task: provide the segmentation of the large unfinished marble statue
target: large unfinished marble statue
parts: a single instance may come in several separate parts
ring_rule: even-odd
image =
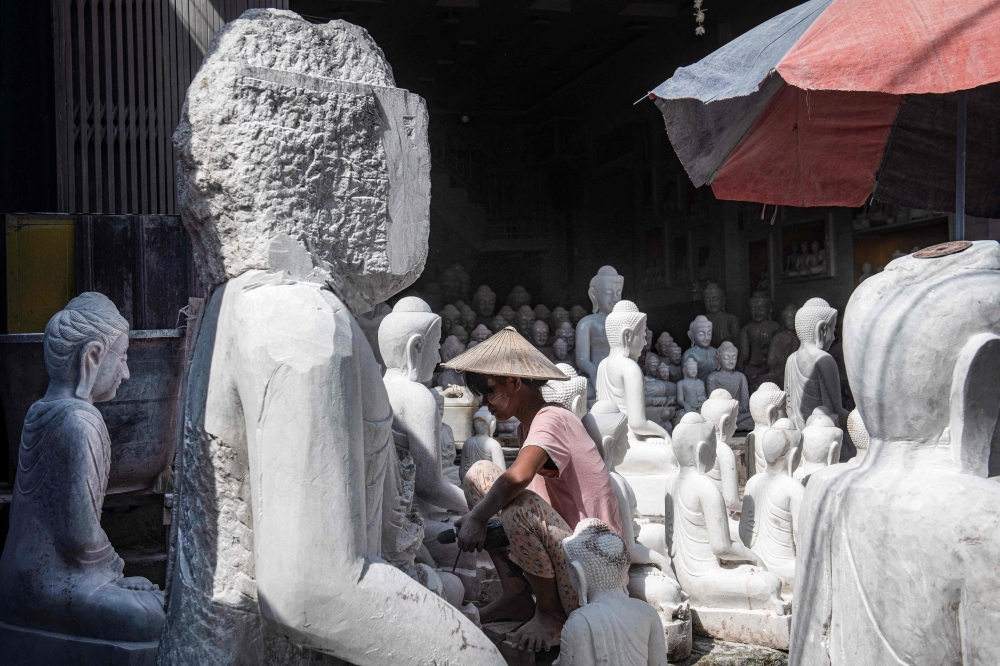
[[[702,292],[707,318],[712,324],[711,341],[712,346],[718,348],[725,340],[735,344],[739,344],[741,329],[738,317],[734,314],[726,312],[726,294],[717,284],[709,282]]]
[[[722,343],[717,352],[718,361],[720,368],[710,374],[705,384],[707,393],[711,394],[717,389],[725,389],[739,404],[739,414],[737,420],[737,430],[745,431],[753,429],[754,423],[749,410],[749,400],[750,396],[747,377],[744,373],[736,370],[738,350],[732,343],[727,341]]]
[[[69,636],[112,641],[141,642],[157,641],[164,622],[163,593],[144,577],[122,577],[124,565],[100,524],[111,461],[110,438],[102,416],[93,403],[112,400],[121,382],[127,379],[128,324],[108,297],[89,291],[73,299],[50,319],[45,331],[44,358],[50,381],[45,395],[27,410],[19,448],[17,473],[10,514],[10,526],[0,564],[0,622],[31,631],[31,644],[59,639],[66,664],[88,661]],[[53,663],[54,653],[20,657],[36,663]]]
[[[788,357],[785,370],[785,390],[788,396],[787,409],[788,415],[799,430],[804,429],[815,408],[821,406],[838,418],[839,424],[846,424],[847,412],[842,406],[840,376],[835,359],[826,351],[834,341],[837,313],[826,301],[820,298],[811,298],[796,313],[796,333],[801,343],[800,348]]]
[[[830,465],[838,463],[843,439],[843,431],[835,425],[832,419],[819,408],[813,414],[809,419],[806,427],[801,434],[801,459],[794,468],[793,477],[804,484],[813,473]]]
[[[730,512],[736,513],[740,511],[742,504],[740,500],[738,486],[738,474],[735,454],[731,446],[731,439],[737,428],[739,403],[724,389],[715,389],[702,406],[700,412],[705,421],[716,426],[716,446],[715,465],[706,473],[720,489]]]
[[[316,26],[285,10],[250,10],[219,32],[192,82],[176,134],[178,196],[199,279],[213,288],[198,324],[184,406],[173,521],[176,533],[167,617],[157,658],[160,666],[212,663],[259,665],[339,663],[341,659],[354,664],[504,663],[492,643],[460,611],[382,558],[420,546],[422,529],[408,518],[414,461],[403,447],[393,445],[393,410],[378,367],[355,317],[412,284],[423,269],[427,248],[430,184],[426,107],[420,98],[396,87],[384,55],[364,30],[341,21]],[[436,345],[409,339],[438,333],[436,317],[426,312],[399,312],[400,317],[419,319],[402,346],[405,364],[394,347],[386,361],[428,380]]]
[[[563,363],[557,363],[556,366],[565,376],[570,377],[568,381],[563,380],[559,381],[551,380],[541,387],[542,395],[546,402],[560,404],[582,420],[587,412],[587,382],[586,378],[578,376],[577,372],[570,365]]]
[[[795,610],[790,662],[794,666],[843,666],[857,664],[1000,664],[1000,643],[996,639],[997,618],[1000,614],[1000,530],[1000,492],[996,430],[1000,400],[1000,246],[994,241],[958,241],[932,247],[894,260],[855,290],[845,311],[843,332],[846,366],[857,407],[870,438],[869,452],[861,465],[833,465],[812,475],[804,492],[795,589]]]
[[[693,358],[698,364],[697,378],[705,382],[710,374],[719,368],[717,360],[717,349],[712,344],[714,326],[712,322],[703,315],[698,315],[689,326],[688,336],[692,346],[682,353],[682,363]]]
[[[763,436],[761,446],[767,467],[747,481],[744,493],[739,530],[740,537],[744,544],[760,557],[767,570],[781,578],[783,595],[792,596],[796,557],[796,532],[799,528],[798,519],[804,490],[801,483],[790,476],[790,468],[802,436],[788,418],[777,420]]]
[[[628,577],[629,562],[628,553],[621,538],[599,519],[587,518],[579,522],[573,534],[561,542],[569,565],[571,582],[580,600],[580,607],[570,614],[562,630],[560,655],[555,663],[561,666],[593,666],[613,664],[623,666],[667,666],[667,652],[661,619],[654,609],[642,601],[630,598],[623,589]]]
[[[619,301],[606,319],[605,326],[610,352],[597,369],[597,384],[596,391],[598,400],[614,402],[627,417],[630,443],[630,451],[618,471],[628,479],[636,493],[640,513],[646,516],[663,516],[663,494],[667,475],[677,468],[670,447],[670,438],[665,429],[647,418],[645,407],[645,381],[636,360],[645,341],[646,317],[631,301]]]
[[[589,398],[595,398],[598,365],[608,356],[610,350],[605,329],[605,321],[617,303],[621,300],[624,279],[612,266],[603,266],[591,280],[588,293],[593,306],[593,313],[582,318],[576,326],[576,363],[579,371],[590,380]]]
[[[470,467],[480,460],[490,460],[504,471],[506,466],[501,443],[492,437],[497,427],[496,418],[490,413],[487,407],[482,407],[473,415],[473,427],[475,434],[463,443],[459,475],[462,482]]]
[[[778,420],[787,417],[786,408],[787,394],[776,385],[766,381],[753,394],[750,399],[749,408],[755,424],[752,432],[748,434],[746,442],[748,473],[748,478],[766,469],[766,461],[759,444],[765,432]]]

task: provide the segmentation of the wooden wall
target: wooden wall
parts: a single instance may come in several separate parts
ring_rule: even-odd
[[[170,136],[177,125],[186,90],[217,30],[250,8],[270,7],[287,8],[288,0],[52,0],[54,43],[58,211],[66,213],[141,214],[173,214],[177,211],[174,187],[174,155]]]

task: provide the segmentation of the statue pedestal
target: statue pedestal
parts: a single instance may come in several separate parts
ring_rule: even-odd
[[[785,651],[789,650],[789,642],[791,622],[791,614],[780,616],[772,611],[758,610],[745,610],[691,607],[694,633],[725,641],[764,646]]]
[[[692,614],[690,610],[686,610],[676,619],[664,618],[661,613],[661,619],[663,623],[665,640],[668,660],[672,662],[681,661],[687,658],[692,653]]]
[[[88,666],[99,664],[106,666],[155,666],[158,642],[123,642],[93,639],[19,627],[0,622],[0,643],[3,653],[0,658],[5,666]]]

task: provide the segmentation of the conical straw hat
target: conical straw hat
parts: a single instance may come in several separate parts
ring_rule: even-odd
[[[569,378],[512,327],[506,327],[484,341],[441,365],[452,370],[473,372],[482,374],[548,380],[568,380]]]

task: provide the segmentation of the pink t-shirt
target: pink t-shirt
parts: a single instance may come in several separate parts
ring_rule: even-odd
[[[563,406],[550,404],[540,410],[531,423],[530,431],[525,435],[523,425],[519,427],[518,436],[522,446],[538,446],[546,452],[559,471],[542,468],[527,487],[551,505],[573,530],[579,521],[585,518],[597,518],[606,523],[612,531],[624,538],[617,499],[608,470],[595,444],[578,418]]]

